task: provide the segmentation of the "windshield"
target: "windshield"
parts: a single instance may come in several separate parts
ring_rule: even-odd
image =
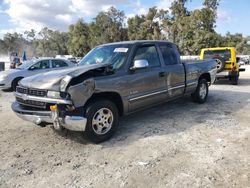
[[[17,69],[26,69],[30,67],[30,66],[34,64],[35,60],[30,60],[17,67]]]
[[[212,50],[214,51],[210,50],[212,51],[209,50],[205,51],[204,54],[205,59],[211,59],[209,58],[213,59],[218,58],[222,58],[227,61],[229,61],[231,57],[230,50],[226,49],[227,50]]]
[[[83,57],[79,64],[80,65],[100,64],[112,63],[114,69],[117,69],[121,67],[121,66],[124,62],[127,56],[130,45],[126,44],[116,44],[118,45],[113,45],[103,46],[97,47],[90,51],[87,55]]]

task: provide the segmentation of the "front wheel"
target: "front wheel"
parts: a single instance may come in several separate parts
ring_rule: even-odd
[[[85,116],[87,119],[87,125],[84,134],[89,140],[95,143],[99,143],[108,140],[115,132],[117,128],[119,121],[119,115],[118,110],[115,104],[110,101],[106,100],[98,100],[94,102],[93,102],[88,105],[86,109]]]
[[[201,103],[199,104],[205,103],[208,95],[208,84],[206,79],[201,79],[199,82],[195,91],[191,96],[194,102]]]

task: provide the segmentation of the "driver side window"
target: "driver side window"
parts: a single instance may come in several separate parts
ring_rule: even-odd
[[[149,67],[156,67],[160,66],[160,63],[158,54],[155,46],[153,45],[149,46],[143,46],[138,48],[136,52],[135,56],[133,60],[133,62],[136,60],[147,60],[149,65]]]
[[[31,70],[35,70],[46,69],[50,68],[50,61],[48,60],[42,60],[30,67]]]

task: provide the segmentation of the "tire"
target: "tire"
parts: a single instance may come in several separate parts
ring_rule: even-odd
[[[18,77],[20,78],[16,78],[12,81],[11,88],[13,91],[16,91],[16,87],[18,86],[18,82],[23,78]]]
[[[222,58],[215,58],[215,59],[217,63],[217,73],[219,73],[223,71],[225,66],[225,60]]]
[[[84,136],[86,136],[86,138],[92,142],[97,143],[99,143],[107,140],[112,137],[116,130],[118,126],[119,122],[119,113],[116,105],[110,101],[108,100],[98,100],[93,102],[92,101],[89,105],[88,104],[86,109],[85,116],[87,119],[87,123],[86,128],[84,132]]]
[[[236,76],[231,77],[231,81],[232,85],[238,85],[238,83],[239,75],[234,75]]]
[[[191,96],[194,102],[196,102],[200,104],[201,104],[205,103],[208,95],[208,84],[206,79],[201,79],[199,82],[195,91]]]

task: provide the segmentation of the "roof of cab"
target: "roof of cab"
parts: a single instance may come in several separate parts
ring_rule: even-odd
[[[170,42],[165,40],[132,40],[130,41],[126,41],[116,42],[99,45],[102,46],[109,45],[128,44],[145,43],[149,42],[152,43],[163,43],[161,42],[167,43],[174,44]]]

